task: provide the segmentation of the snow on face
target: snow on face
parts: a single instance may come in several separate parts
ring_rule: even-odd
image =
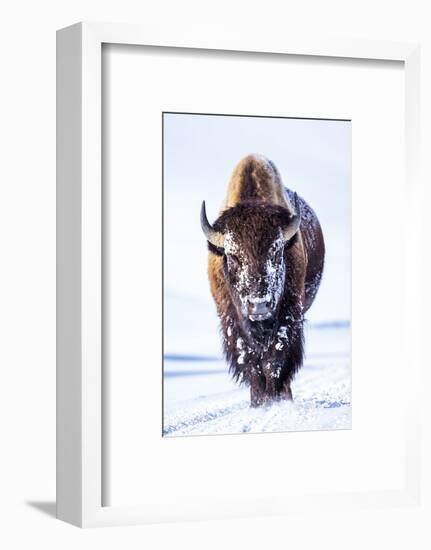
[[[274,305],[278,303],[284,287],[285,277],[285,266],[281,252],[285,243],[280,228],[278,237],[273,242],[269,248],[263,267],[262,271],[258,276],[252,271],[249,260],[242,249],[240,243],[237,242],[233,233],[229,232],[225,235],[225,239],[224,246],[228,264],[228,270],[234,272],[236,276],[234,286],[241,301],[244,308],[248,302],[256,303],[269,302]]]
[[[265,270],[264,277],[268,287],[268,292],[272,297],[274,303],[278,303],[283,290],[285,279],[285,264],[283,260],[283,255],[279,253],[283,248],[285,243],[280,229],[280,235],[273,243],[270,248],[268,256],[265,265]]]

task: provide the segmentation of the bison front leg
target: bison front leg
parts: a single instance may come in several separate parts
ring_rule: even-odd
[[[264,369],[265,383],[266,385],[265,392],[267,400],[292,400],[292,395],[290,383],[290,380],[286,380],[283,376],[282,368],[280,365],[268,363]]]
[[[265,403],[266,399],[266,384],[264,375],[260,372],[254,372],[251,374],[250,385],[250,398],[252,407],[258,407]]]
[[[291,400],[293,399],[291,388],[290,381],[285,381],[287,382],[284,382],[280,391],[280,399]]]

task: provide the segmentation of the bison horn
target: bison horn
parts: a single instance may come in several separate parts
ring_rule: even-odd
[[[224,235],[213,228],[209,222],[207,218],[205,205],[205,201],[203,201],[202,204],[200,218],[201,226],[204,234],[208,242],[215,246],[219,248],[224,248]]]
[[[295,211],[291,220],[288,225],[283,231],[283,237],[285,241],[289,241],[297,232],[299,228],[301,220],[301,215],[299,203],[297,194],[295,191],[294,196],[294,207]]]

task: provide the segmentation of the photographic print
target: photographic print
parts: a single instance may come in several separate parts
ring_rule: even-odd
[[[351,121],[344,120],[182,113],[163,113],[163,436],[178,436],[343,429],[351,429]]]

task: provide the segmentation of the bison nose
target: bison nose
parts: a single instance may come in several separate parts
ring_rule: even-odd
[[[262,299],[248,299],[247,302],[248,316],[251,321],[260,321],[268,319],[271,315],[270,302],[266,300]]]

